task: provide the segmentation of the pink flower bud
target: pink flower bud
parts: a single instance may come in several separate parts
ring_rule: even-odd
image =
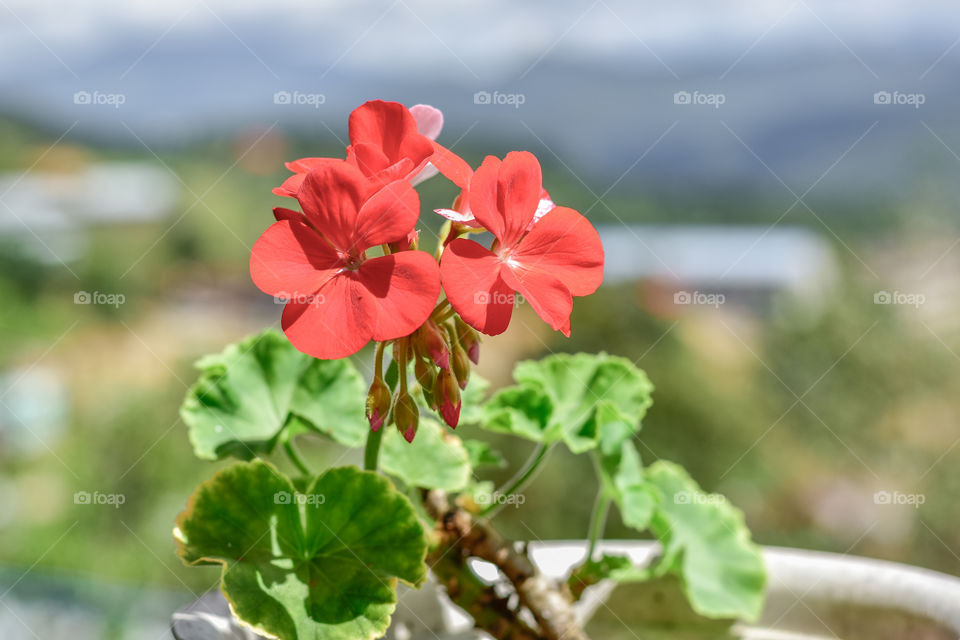
[[[475,364],[479,364],[480,342],[479,334],[471,327],[464,322],[459,316],[455,316],[455,324],[459,343],[465,349],[470,360]]]
[[[376,378],[373,382],[368,393],[366,404],[366,416],[373,431],[378,431],[382,426],[389,412],[391,403],[391,395],[389,390],[381,378]]]
[[[397,428],[408,442],[412,442],[415,436],[418,427],[419,415],[419,411],[415,402],[411,396],[407,393],[401,393],[397,398],[396,404],[394,408],[394,417]]]
[[[439,412],[447,424],[452,428],[457,428],[462,404],[460,392],[456,378],[448,368],[439,372],[433,388],[433,394]]]
[[[445,333],[432,321],[429,320],[419,328],[414,337],[414,343],[418,352],[423,355],[432,359],[437,366],[443,369],[449,368],[450,364],[450,349],[448,345]]]
[[[471,366],[470,361],[464,349],[460,344],[456,344],[453,349],[452,362],[452,368],[455,378],[461,389],[465,389],[469,379]]]

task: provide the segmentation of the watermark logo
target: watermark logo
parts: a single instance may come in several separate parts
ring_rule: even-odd
[[[308,93],[297,91],[288,91],[282,90],[274,93],[273,98],[274,104],[281,105],[307,105],[317,109],[326,102],[325,94],[313,93]]]
[[[873,302],[878,305],[902,305],[911,306],[918,308],[925,303],[926,298],[923,294],[915,293],[908,293],[897,291],[890,292],[882,290],[874,293]]]
[[[112,306],[116,308],[125,303],[125,295],[118,293],[107,293],[96,291],[92,292],[82,291],[77,291],[74,295],[74,304],[83,305],[89,305]]]
[[[884,491],[879,491],[874,494],[874,503],[878,505],[908,505],[917,508],[926,502],[926,498],[925,494],[908,494],[897,491],[892,492]]]
[[[307,294],[295,292],[280,292],[274,296],[274,304],[285,304],[290,303],[294,304],[321,305],[325,304],[325,295],[318,293],[313,293]]]
[[[120,493],[104,493],[97,491],[92,492],[84,491],[79,491],[74,494],[73,500],[75,505],[108,505],[118,509],[126,500],[125,494]]]
[[[96,105],[111,106],[117,109],[126,102],[126,98],[125,94],[119,93],[105,93],[97,91],[78,91],[73,94],[73,103],[77,105]]]
[[[715,505],[725,503],[726,499],[723,495],[715,494],[709,494],[701,492],[687,491],[681,491],[674,494],[673,499],[675,504]]]
[[[874,94],[873,99],[874,104],[879,105],[889,105],[912,106],[917,109],[926,102],[926,96],[922,93],[905,93],[897,91],[890,92],[888,91],[879,91]]]
[[[674,293],[674,305],[695,305],[712,306],[716,308],[725,303],[725,295],[717,293],[708,293],[697,291],[690,292],[681,290]]]
[[[325,504],[325,495],[321,494],[310,494],[292,493],[284,491],[279,491],[274,494],[274,503],[280,505],[287,505],[291,504],[312,506]]]
[[[474,303],[480,305],[485,305],[494,304],[501,305],[506,304],[511,305],[522,302],[522,297],[512,292],[506,293],[499,291],[490,292],[488,291],[480,291],[474,293]]]
[[[517,109],[526,102],[525,94],[519,93],[504,93],[497,91],[491,92],[480,90],[473,95],[474,104],[479,105],[505,105],[512,106]]]
[[[475,500],[478,505],[484,505],[491,504],[503,506],[507,505],[511,505],[518,508],[526,502],[525,495],[521,493],[503,494],[495,492],[491,494],[485,493],[478,494]]]
[[[690,92],[686,91],[679,91],[674,94],[673,99],[674,104],[679,105],[696,105],[711,106],[717,109],[726,102],[726,98],[725,94],[719,93],[705,93],[697,91]]]

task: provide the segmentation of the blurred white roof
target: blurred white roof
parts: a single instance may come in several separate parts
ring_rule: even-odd
[[[835,268],[834,257],[830,245],[819,235],[804,228],[787,227],[694,225],[672,226],[649,225],[600,225],[599,230],[606,253],[604,282],[613,283],[649,279],[656,279],[714,289],[786,289],[801,293],[820,290],[833,279]]]
[[[37,258],[54,261],[75,259],[82,251],[83,244],[82,229],[90,225],[145,223],[157,220],[168,214],[176,204],[180,188],[173,176],[163,168],[141,163],[114,162],[93,164],[76,173],[37,172],[0,174],[0,238],[11,238],[24,243]]]

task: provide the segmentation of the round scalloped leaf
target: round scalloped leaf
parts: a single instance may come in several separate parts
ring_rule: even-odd
[[[698,614],[713,618],[732,618],[753,621],[759,617],[763,606],[766,575],[761,549],[752,542],[742,513],[718,494],[705,494],[680,466],[666,461],[659,461],[645,469],[645,477],[662,494],[650,527],[663,545],[663,556],[652,570],[659,575],[669,572],[679,574],[692,607]]]
[[[174,531],[179,554],[186,564],[222,564],[223,570],[221,588],[236,616],[256,631],[285,640],[368,640],[384,635],[395,607],[397,578],[417,586],[426,578],[426,538],[412,505],[384,476],[350,467],[332,469],[314,479],[305,492],[298,494],[292,482],[267,463],[259,461],[234,464],[196,488]]]
[[[318,360],[296,350],[282,334],[271,329],[226,347],[221,353],[207,356],[196,362],[201,377],[190,389],[180,409],[180,415],[189,428],[189,435],[197,457],[215,460],[230,455],[246,459],[272,450],[281,431],[293,418],[347,446],[360,446],[364,441],[368,426],[364,417],[365,383],[349,360]]]
[[[484,426],[495,431],[507,432],[543,443],[565,442],[571,451],[580,453],[596,447],[603,430],[612,422],[629,424],[635,432],[651,403],[653,387],[645,373],[627,359],[608,355],[580,353],[576,354],[556,354],[538,361],[523,361],[513,370],[517,386],[498,391],[485,406]]]
[[[380,456],[380,465],[383,471],[400,479],[408,486],[449,491],[459,491],[467,485],[471,478],[470,456],[462,440],[435,421],[421,418],[416,437],[412,443],[408,443],[397,430],[391,428],[384,434]]]

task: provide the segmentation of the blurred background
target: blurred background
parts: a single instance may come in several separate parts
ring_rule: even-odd
[[[639,442],[646,461],[665,457],[683,464],[706,489],[722,492],[743,509],[758,542],[886,558],[960,575],[960,270],[960,84],[960,8],[951,0],[754,0],[657,2],[615,0],[458,3],[427,1],[0,0],[0,635],[4,638],[164,638],[170,611],[217,584],[217,569],[185,569],[174,555],[171,526],[192,487],[223,465],[195,460],[177,411],[197,357],[280,320],[280,308],[248,280],[248,251],[281,201],[269,191],[287,175],[282,161],[309,155],[343,155],[348,112],[370,98],[433,104],[446,114],[440,141],[476,165],[484,155],[525,148],[539,155],[553,200],[584,212],[601,231],[607,251],[606,284],[596,295],[576,302],[571,340],[553,333],[525,306],[507,334],[484,342],[481,372],[496,385],[508,383],[513,361],[559,351],[602,350],[630,358],[646,370],[658,389]],[[594,491],[589,464],[558,450],[530,488],[523,509],[501,511],[497,524],[518,539],[583,538]],[[440,228],[430,209],[449,205],[456,190],[439,177],[421,186],[424,225]],[[330,445],[304,443],[316,464],[341,455]],[[515,466],[528,454],[523,445],[499,443]],[[612,516],[608,536],[636,537]]]

